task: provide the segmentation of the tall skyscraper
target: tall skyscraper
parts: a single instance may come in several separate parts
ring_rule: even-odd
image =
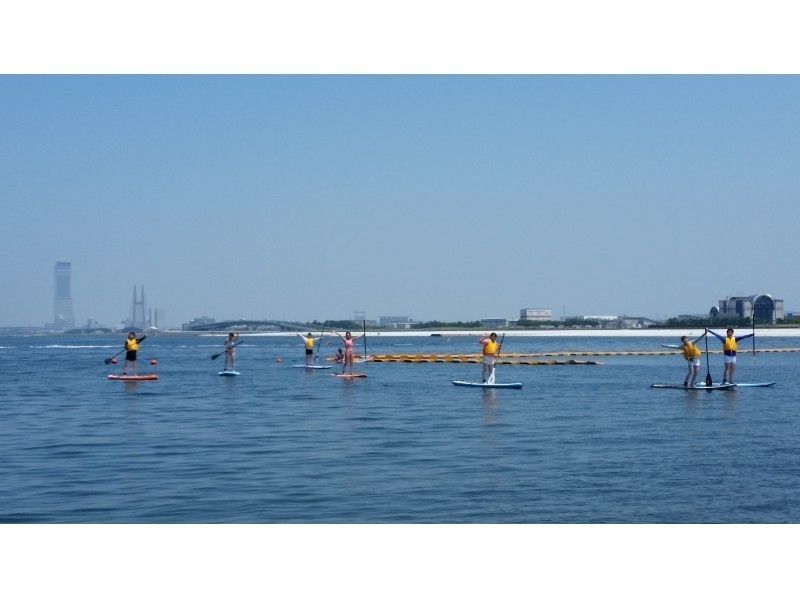
[[[71,294],[71,262],[56,262],[54,270],[54,328],[60,330],[75,328],[75,323],[73,311],[73,306]]]

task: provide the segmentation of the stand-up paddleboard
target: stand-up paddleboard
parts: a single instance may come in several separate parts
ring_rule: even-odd
[[[312,365],[299,364],[295,365],[292,365],[291,368],[314,369],[330,369],[334,366],[328,365]]]
[[[713,384],[710,386],[703,384],[696,384],[693,386],[685,386],[681,384],[652,384],[650,388],[671,389],[696,390],[705,390],[709,391],[714,390],[726,390],[736,388],[735,384],[727,384]]]
[[[770,387],[775,385],[775,382],[760,382],[756,383],[732,383],[736,387]]]
[[[523,384],[519,382],[511,383],[495,383],[473,382],[453,380],[451,384],[458,386],[476,387],[487,388],[506,388],[521,389]]]
[[[219,376],[236,376],[240,375],[240,372],[232,370],[224,370],[219,372],[218,373]]]
[[[346,379],[363,378],[367,377],[367,373],[355,373],[351,374],[341,373],[332,373],[331,375],[338,378]]]
[[[158,374],[131,375],[116,375],[112,374],[107,376],[108,380],[135,381],[153,381],[158,380]]]

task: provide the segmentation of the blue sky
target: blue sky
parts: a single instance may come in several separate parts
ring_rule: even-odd
[[[129,313],[133,285],[144,285],[149,307],[163,309],[171,326],[201,315],[223,318],[340,319],[364,309],[368,318],[391,315],[450,320],[514,316],[523,307],[552,307],[554,314],[620,314],[658,316],[704,312],[726,294],[770,293],[785,300],[787,309],[800,308],[800,285],[792,266],[800,244],[796,230],[800,207],[800,77],[785,76],[0,76],[0,250],[6,287],[0,298],[0,325],[41,324],[52,319],[53,265],[57,260],[72,261],[75,314],[80,323],[90,316],[116,326]]]

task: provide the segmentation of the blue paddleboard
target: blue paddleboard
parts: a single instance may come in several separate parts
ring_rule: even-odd
[[[512,383],[492,383],[476,382],[460,381],[456,380],[451,383],[457,386],[476,387],[487,388],[506,388],[521,389],[523,384],[518,382]]]

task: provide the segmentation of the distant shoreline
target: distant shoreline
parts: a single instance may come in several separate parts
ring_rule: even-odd
[[[366,331],[367,337],[429,337],[434,336],[443,338],[450,337],[479,337],[490,332],[496,332],[498,336],[542,338],[551,337],[573,337],[596,338],[613,337],[630,338],[653,337],[672,337],[678,339],[684,335],[694,338],[703,334],[703,328],[687,328],[685,329],[645,329],[603,330],[553,329],[536,331],[526,330],[443,330],[410,330]],[[800,337],[800,328],[756,328],[756,337]],[[296,332],[240,332],[241,336],[256,337],[288,337],[295,336]],[[201,333],[200,336],[226,336],[228,332]],[[735,329],[738,334],[747,334],[753,330],[750,328]],[[321,330],[308,329],[312,334],[319,335]],[[325,330],[325,334],[333,335],[334,331]],[[351,331],[358,335],[363,333],[360,331]],[[713,329],[724,332],[725,328]],[[345,332],[337,330],[341,335]]]
[[[366,330],[368,338],[383,337],[406,337],[413,338],[436,337],[444,338],[467,337],[477,338],[490,332],[495,332],[500,336],[524,338],[634,338],[651,337],[679,339],[683,334],[695,339],[703,333],[703,328],[688,328],[660,329],[553,329],[537,330],[523,329],[505,330],[501,329],[441,330]],[[181,337],[226,337],[230,331],[226,330],[214,331],[192,331],[166,330],[164,331],[149,331],[145,333],[152,336]],[[787,338],[800,337],[800,328],[756,328],[756,337]],[[7,337],[35,337],[78,336],[89,339],[104,336],[118,336],[125,333],[112,332],[101,334],[85,334],[65,335],[60,333],[48,334],[0,334]],[[241,335],[247,337],[294,337],[298,333],[294,331],[253,331],[237,331]],[[737,335],[748,334],[752,329],[747,327],[735,328]],[[324,330],[325,335],[333,335],[336,331],[343,335],[347,330]],[[310,332],[318,336],[322,331],[318,329],[309,328],[302,333]],[[355,335],[361,335],[363,330],[350,330]],[[726,327],[720,327],[713,330],[723,333]]]

